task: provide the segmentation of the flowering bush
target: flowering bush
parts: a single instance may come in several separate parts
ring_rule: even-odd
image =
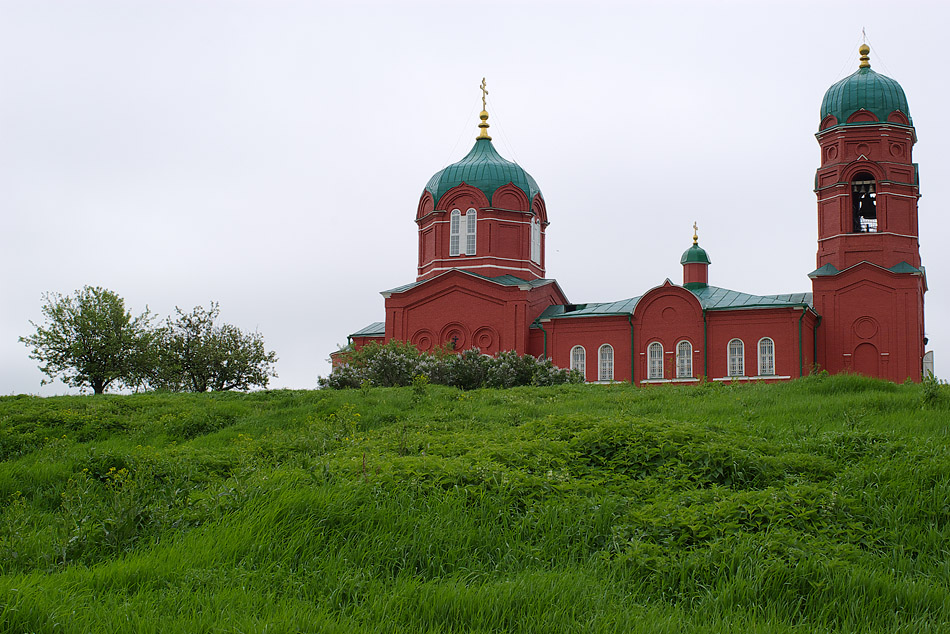
[[[407,342],[392,340],[384,345],[373,342],[349,353],[344,363],[334,368],[329,377],[318,377],[319,387],[336,389],[357,388],[367,385],[379,387],[410,386],[419,376],[426,377],[428,383],[453,386],[468,390],[482,387],[505,388],[526,385],[550,385],[583,382],[579,372],[557,368],[550,359],[542,359],[527,355],[521,356],[513,351],[503,351],[493,357],[481,354],[477,347],[455,354],[446,349],[438,349],[432,353],[423,353]]]

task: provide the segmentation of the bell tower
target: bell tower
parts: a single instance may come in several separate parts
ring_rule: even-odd
[[[904,91],[897,82],[870,69],[869,46],[861,45],[859,70],[828,88],[821,105],[821,122],[817,136],[822,158],[814,180],[818,206],[818,237],[817,268],[812,274],[815,307],[823,320],[819,330],[819,364],[832,372],[848,371],[899,381],[909,378],[920,380],[924,350],[923,303],[926,281],[920,258],[918,234],[918,172],[911,154],[917,139]]]

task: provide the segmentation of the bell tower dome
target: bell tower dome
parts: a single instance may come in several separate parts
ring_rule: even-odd
[[[822,100],[817,138],[822,158],[814,180],[818,206],[818,237],[817,268],[812,274],[815,310],[823,317],[818,332],[819,364],[831,372],[849,371],[899,381],[909,378],[920,381],[924,351],[923,300],[926,282],[920,258],[918,234],[918,171],[911,155],[917,137],[903,89],[895,80],[872,71],[868,45],[859,47],[860,61],[858,71],[829,87]]]
[[[416,216],[419,239],[417,281],[428,279],[451,269],[462,269],[488,277],[509,275],[526,280],[545,278],[545,234],[548,223],[544,199],[536,182],[520,165],[505,159],[497,152],[488,133],[489,126],[485,98],[488,93],[482,80],[483,104],[475,145],[463,159],[442,169],[430,178],[421,195]]]

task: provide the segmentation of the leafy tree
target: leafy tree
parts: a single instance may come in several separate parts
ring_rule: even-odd
[[[30,322],[36,329],[36,333],[18,340],[32,348],[30,357],[40,362],[39,369],[50,378],[42,380],[45,385],[59,377],[69,386],[82,388],[91,387],[96,394],[100,394],[110,387],[119,384],[130,386],[136,385],[142,369],[136,364],[143,362],[151,335],[150,323],[152,318],[147,309],[143,314],[135,318],[125,309],[124,300],[112,291],[99,287],[86,286],[69,297],[55,293],[45,293],[42,311],[47,321],[43,326]]]
[[[266,387],[270,377],[278,376],[272,366],[278,361],[275,351],[266,351],[262,335],[258,332],[246,333],[231,324],[215,325],[219,310],[217,303],[211,302],[209,309],[197,306],[189,314],[176,307],[177,319],[168,319],[164,327],[157,330],[152,354],[153,370],[147,381],[154,387],[174,391],[190,391],[197,392],[235,390],[247,390],[255,386]]]

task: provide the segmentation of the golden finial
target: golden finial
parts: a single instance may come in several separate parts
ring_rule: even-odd
[[[859,48],[860,57],[860,61],[859,68],[870,68],[869,55],[870,49],[867,44],[862,44]]]
[[[698,245],[698,226],[696,222],[694,220],[693,229],[694,227],[693,243],[694,245]]]
[[[482,94],[483,109],[479,116],[481,121],[478,125],[480,132],[477,139],[483,139],[492,140],[487,131],[490,125],[487,122],[489,116],[487,110],[486,103],[486,99],[488,92],[486,88],[486,79],[483,77],[480,88],[481,88]]]

